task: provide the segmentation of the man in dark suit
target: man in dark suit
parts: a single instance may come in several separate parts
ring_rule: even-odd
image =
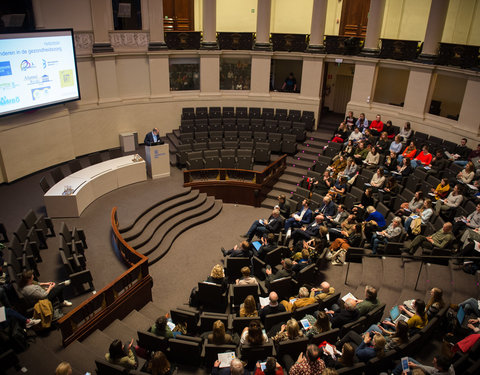
[[[250,244],[248,241],[244,241],[239,245],[241,246],[235,245],[233,249],[227,251],[222,246],[221,250],[224,256],[237,257],[250,257]]]
[[[359,312],[356,309],[356,300],[350,298],[345,301],[344,308],[339,310],[338,312],[334,312],[333,310],[327,311],[327,315],[329,315],[332,328],[339,328],[346,324],[350,323],[358,319],[360,316]]]
[[[269,295],[269,304],[265,306],[260,310],[259,315],[262,321],[264,321],[266,316],[269,315],[284,312],[286,311],[285,307],[282,304],[278,303],[278,296],[276,292],[271,292]]]
[[[145,139],[144,141],[145,145],[150,146],[154,144],[164,144],[159,135],[159,131],[156,127],[152,130],[153,131],[146,134]]]
[[[330,195],[326,195],[323,199],[323,203],[318,208],[315,212],[316,213],[324,215],[326,217],[332,217],[335,215],[336,211],[336,206],[332,199]]]
[[[254,247],[253,250],[260,259],[264,260],[267,253],[277,248],[277,244],[275,242],[275,238],[273,233],[269,233],[266,237],[262,237],[261,240],[262,245],[261,245],[259,249],[257,251]]]
[[[268,233],[278,233],[281,229],[282,220],[280,215],[280,211],[278,209],[274,209],[268,220],[264,219],[254,221],[247,233],[244,237],[251,242],[255,234],[260,237],[264,237]]]
[[[282,261],[282,266],[283,268],[274,274],[273,273],[271,268],[267,267],[266,272],[265,270],[266,276],[265,284],[267,288],[270,288],[270,283],[276,280],[283,278],[292,276],[293,274],[292,267],[293,269],[293,263],[291,259],[287,258],[283,260]]]
[[[290,228],[299,228],[303,225],[308,225],[312,220],[313,213],[309,207],[310,202],[305,198],[302,203],[302,209],[291,216],[293,217],[288,218],[285,222],[285,230],[288,237]]]
[[[312,223],[307,226],[294,230],[292,234],[292,237],[294,245],[299,241],[303,240],[308,241],[313,237],[317,237],[319,234],[319,229],[323,222],[323,215],[317,215]]]

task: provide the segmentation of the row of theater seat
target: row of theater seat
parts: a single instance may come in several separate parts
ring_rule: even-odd
[[[33,210],[29,210],[20,223],[9,242],[5,260],[7,264],[6,271],[16,296],[15,302],[11,301],[20,312],[25,313],[31,308],[23,297],[18,284],[24,270],[33,270],[36,279],[40,276],[37,265],[42,259],[40,250],[48,248],[47,239],[56,235],[51,219],[42,215],[36,215]],[[88,284],[91,290],[93,290],[92,276],[86,267],[84,251],[86,247],[85,235],[81,229],[75,228],[69,230],[66,224],[62,223],[59,235],[60,245],[59,250],[65,272],[65,279],[70,279],[73,290],[77,293],[84,292],[84,285]],[[4,238],[8,243],[8,237]]]

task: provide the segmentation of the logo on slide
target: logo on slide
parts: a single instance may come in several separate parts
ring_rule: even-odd
[[[50,86],[46,86],[46,87],[31,89],[32,96],[32,100],[38,100],[47,99],[50,90]]]
[[[34,66],[33,62],[29,62],[28,60],[23,60],[20,65],[20,69],[23,71],[25,71],[32,68],[35,68],[35,64]]]
[[[4,62],[0,62],[0,76],[3,76],[12,75],[11,66],[9,61],[2,61]]]
[[[61,86],[62,88],[65,87],[73,86],[74,84],[73,70],[61,70],[63,71],[59,71],[60,81]]]

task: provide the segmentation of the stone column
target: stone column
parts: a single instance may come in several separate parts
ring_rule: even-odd
[[[366,55],[376,55],[379,51],[378,45],[382,24],[385,5],[385,0],[370,0],[370,7],[368,16],[368,20],[367,29],[364,47],[362,53]]]
[[[256,40],[254,48],[256,50],[271,50],[271,46],[269,37],[270,35],[270,28],[271,6],[271,0],[257,0],[257,19]]]
[[[107,0],[90,0],[91,8],[93,30],[94,36],[93,53],[113,52],[113,48],[110,43],[108,25],[110,25],[109,19],[112,15],[111,6],[112,8],[112,2]]]
[[[318,53],[324,51],[324,33],[325,29],[326,17],[327,6],[328,0],[314,0],[313,6],[311,26],[310,39],[309,44],[307,48],[307,52]]]
[[[216,0],[203,0],[203,37],[201,45],[201,49],[218,49],[218,46],[216,38]]]
[[[158,50],[167,49],[167,46],[165,42],[165,38],[163,22],[164,17],[163,10],[163,0],[148,0],[149,27],[150,33],[150,39],[148,49],[149,51],[153,51]]]
[[[422,52],[419,59],[432,60],[437,57],[438,53],[439,42],[441,41],[449,4],[449,0],[436,0],[432,1],[427,25]]]

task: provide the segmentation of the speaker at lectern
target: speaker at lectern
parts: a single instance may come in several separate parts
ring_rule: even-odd
[[[146,155],[147,171],[148,174],[152,179],[170,176],[170,167],[169,148],[169,144],[163,144],[161,145],[157,145],[145,146]]]

